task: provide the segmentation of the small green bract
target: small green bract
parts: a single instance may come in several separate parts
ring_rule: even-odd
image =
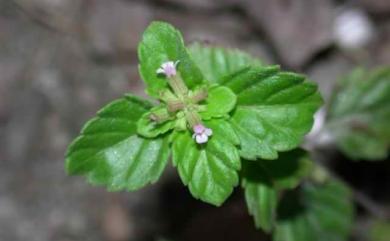
[[[173,164],[177,169],[182,181],[194,197],[219,207],[230,195],[242,179],[242,186],[246,191],[250,213],[255,216],[256,224],[269,232],[272,228],[273,216],[275,212],[278,189],[296,187],[301,179],[308,173],[307,161],[300,159],[303,151],[296,151],[292,153],[293,160],[289,163],[289,154],[283,154],[298,147],[304,136],[312,128],[314,112],[321,106],[322,100],[315,84],[306,80],[302,75],[281,71],[278,66],[265,66],[258,60],[249,55],[239,51],[206,46],[195,44],[187,48],[179,31],[169,24],[161,22],[153,22],[146,30],[138,47],[139,65],[139,72],[146,85],[146,93],[155,101],[150,101],[130,94],[105,106],[96,116],[84,126],[79,137],[71,144],[66,155],[66,169],[69,174],[85,175],[90,183],[104,186],[113,191],[139,189],[158,180],[171,157]],[[256,200],[260,198],[263,205],[257,208]],[[268,209],[265,213],[257,214],[264,206]],[[252,172],[260,168],[259,173]],[[252,179],[257,174],[258,178]]]

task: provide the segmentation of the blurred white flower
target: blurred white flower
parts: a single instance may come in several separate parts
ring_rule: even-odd
[[[356,9],[348,9],[340,12],[335,19],[333,28],[333,32],[335,40],[338,45],[343,48],[350,49],[356,49],[362,47],[371,41],[374,35],[374,29],[373,25],[371,21],[368,17],[363,11]]]

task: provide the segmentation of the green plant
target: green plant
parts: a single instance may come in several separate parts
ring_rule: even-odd
[[[268,232],[274,231],[274,240],[287,240],[287,236],[294,240],[343,240],[347,237],[353,212],[348,189],[341,183],[330,178],[326,173],[313,163],[306,152],[298,147],[313,124],[313,115],[322,104],[322,100],[315,84],[299,74],[281,71],[279,66],[265,66],[259,60],[237,50],[210,47],[195,44],[186,49],[180,32],[167,23],[155,22],[146,29],[138,50],[140,63],[139,70],[146,87],[146,92],[153,100],[148,100],[129,94],[107,105],[83,127],[80,134],[69,147],[66,157],[66,169],[69,174],[85,175],[91,184],[106,186],[109,191],[127,190],[132,191],[157,181],[171,157],[182,181],[194,197],[208,203],[219,206],[229,197],[234,187],[240,184],[244,190],[249,212],[254,218],[256,226]],[[343,223],[334,223],[343,216]]]
[[[383,67],[370,71],[360,68],[355,70],[344,78],[341,79],[336,87],[329,106],[328,115],[324,131],[331,133],[336,143],[344,153],[352,159],[377,160],[384,160],[388,155],[388,148],[390,144],[390,68]]]

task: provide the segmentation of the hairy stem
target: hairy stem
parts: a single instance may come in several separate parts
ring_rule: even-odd
[[[188,88],[187,87],[183,81],[180,75],[178,74],[174,76],[169,78],[168,81],[169,84],[172,89],[177,96],[181,97],[185,96],[188,92]]]

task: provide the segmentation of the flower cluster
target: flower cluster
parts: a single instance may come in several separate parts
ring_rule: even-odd
[[[209,138],[212,134],[212,129],[206,127],[201,123],[197,123],[191,127],[194,133],[193,132],[192,138],[199,144],[203,144],[208,142]],[[177,70],[176,68],[179,62],[179,61],[169,61],[165,62],[157,69],[156,73],[159,74],[163,74],[168,78],[172,78],[176,76],[177,74]]]

